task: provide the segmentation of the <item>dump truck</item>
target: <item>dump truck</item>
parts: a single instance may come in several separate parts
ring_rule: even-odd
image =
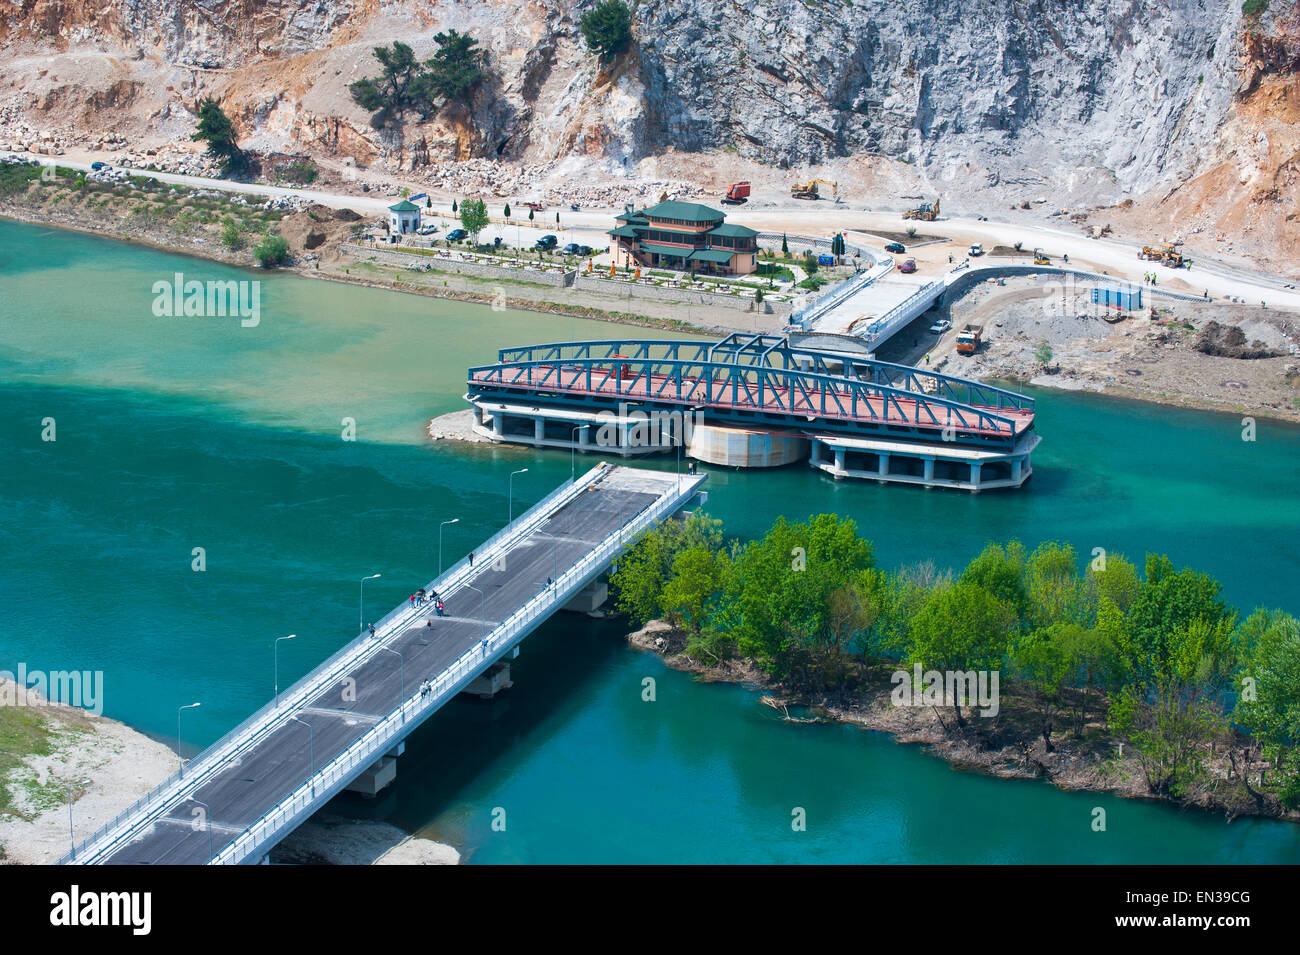
[[[830,186],[833,192],[833,196],[838,200],[838,183],[819,179],[814,179],[804,183],[792,184],[791,191],[792,198],[816,200],[821,198],[818,189],[819,184]]]
[[[721,201],[727,204],[740,204],[746,202],[750,195],[751,191],[751,184],[748,180],[732,184]]]
[[[933,204],[925,203],[913,209],[907,211],[903,213],[903,219],[908,220],[933,221],[938,218],[940,210],[940,199],[936,199]]]
[[[956,341],[956,351],[961,354],[973,354],[979,349],[984,325],[966,324],[958,333]]]
[[[1033,261],[1035,265],[1051,265],[1051,260],[1041,248],[1036,248],[1034,251],[1034,257]]]

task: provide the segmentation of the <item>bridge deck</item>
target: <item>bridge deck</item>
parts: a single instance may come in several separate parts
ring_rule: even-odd
[[[764,389],[768,396],[760,406],[750,392],[741,400],[733,399],[729,382],[684,379],[700,386],[691,403],[708,407],[768,412],[779,415],[806,415],[867,424],[941,429],[950,425],[963,434],[1005,437],[1007,433],[961,421],[948,415],[940,415],[937,424],[920,411],[925,395],[915,398],[901,397],[888,404],[884,398],[858,399],[858,404],[869,408],[856,415],[833,410],[826,411],[797,392],[792,397],[790,388],[770,385]],[[511,370],[511,380],[500,380],[492,371],[470,374],[468,383],[524,391],[534,388],[622,400],[673,401],[672,394],[663,387],[673,381],[670,375],[640,374],[631,380],[619,380],[613,374],[586,387],[584,369],[540,366]],[[1016,409],[969,405],[974,408],[1009,419],[1018,435],[1029,429],[1034,421],[1034,409]],[[851,400],[850,391],[831,389],[844,402]]]
[[[595,482],[521,538],[477,560],[469,574],[443,595],[446,617],[437,617],[431,605],[414,621],[380,632],[345,675],[313,688],[303,705],[271,711],[274,728],[207,776],[194,790],[180,794],[148,828],[98,861],[114,864],[202,864],[282,802],[317,771],[344,750],[469,651],[482,647],[484,670],[508,647],[490,646],[483,636],[546,588],[548,576],[556,580],[637,515],[662,498],[675,480],[673,475],[611,467],[604,473],[613,479]],[[210,843],[208,831],[192,825],[199,801],[209,806]],[[188,778],[202,776],[202,756],[185,771]],[[293,697],[310,675],[281,696]],[[484,591],[482,598],[468,583]],[[690,478],[692,487],[702,478]]]

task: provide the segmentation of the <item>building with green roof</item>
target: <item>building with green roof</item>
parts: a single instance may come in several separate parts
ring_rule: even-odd
[[[629,209],[616,217],[617,227],[609,231],[611,260],[617,266],[644,266],[720,275],[746,275],[757,269],[757,231],[743,226],[726,224],[724,212],[700,204],[673,200],[665,201],[641,210]]]
[[[388,207],[390,231],[395,234],[415,233],[420,228],[421,214],[420,207],[409,201],[404,200]]]

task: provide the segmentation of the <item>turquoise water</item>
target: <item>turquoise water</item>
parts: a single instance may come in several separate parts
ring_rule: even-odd
[[[0,223],[0,434],[7,460],[0,474],[0,605],[8,610],[0,642],[0,668],[104,670],[106,714],[172,741],[178,706],[199,700],[181,727],[186,753],[213,740],[271,695],[274,637],[298,633],[280,648],[280,685],[301,674],[356,632],[359,577],[381,572],[366,588],[367,618],[376,618],[437,569],[437,521],[460,517],[445,533],[450,562],[505,522],[507,472],[529,467],[515,482],[516,505],[537,499],[569,475],[569,455],[518,449],[432,446],[421,438],[427,417],[459,407],[465,367],[512,343],[643,333],[636,330],[236,270],[78,235]],[[701,685],[624,646],[618,624],[555,619],[525,643],[510,694],[492,705],[455,701],[413,737],[393,788],[375,804],[346,804],[460,846],[474,862],[545,861],[1300,862],[1300,830],[1285,824],[1222,820],[1166,807],[960,773],[915,749],[847,726],[787,726],[743,687]],[[834,509],[856,517],[885,565],[927,558],[960,565],[988,539],[1069,539],[1081,553],[1157,550],[1216,574],[1235,603],[1297,607],[1297,429],[1260,420],[1256,443],[1240,441],[1240,419],[1074,395],[1040,394],[1041,446],[1032,483],[1020,494],[971,496],[832,481],[803,468],[712,474],[710,509],[739,534],[760,533],[774,517]],[[158,319],[150,308],[152,283],[181,270],[188,278],[263,279],[261,324],[243,330],[236,319]],[[1108,832],[1091,832],[1092,807],[1108,809]],[[640,701],[644,676],[658,680],[658,702]],[[40,441],[42,419],[57,420],[57,442]],[[356,419],[358,441],[340,440],[342,418]],[[794,806],[807,810],[807,832],[790,830]],[[206,548],[207,571],[190,570],[192,548]],[[489,828],[495,807],[506,811],[506,832]]]

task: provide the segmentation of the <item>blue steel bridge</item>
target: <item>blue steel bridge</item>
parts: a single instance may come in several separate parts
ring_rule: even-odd
[[[616,411],[627,404],[647,410],[705,412],[710,423],[785,433],[940,443],[1005,453],[1021,449],[1034,426],[1034,399],[1001,388],[919,368],[838,353],[792,346],[785,336],[732,334],[718,341],[629,339],[564,342],[500,349],[497,362],[468,369],[466,398],[475,404],[500,401],[582,412]]]

